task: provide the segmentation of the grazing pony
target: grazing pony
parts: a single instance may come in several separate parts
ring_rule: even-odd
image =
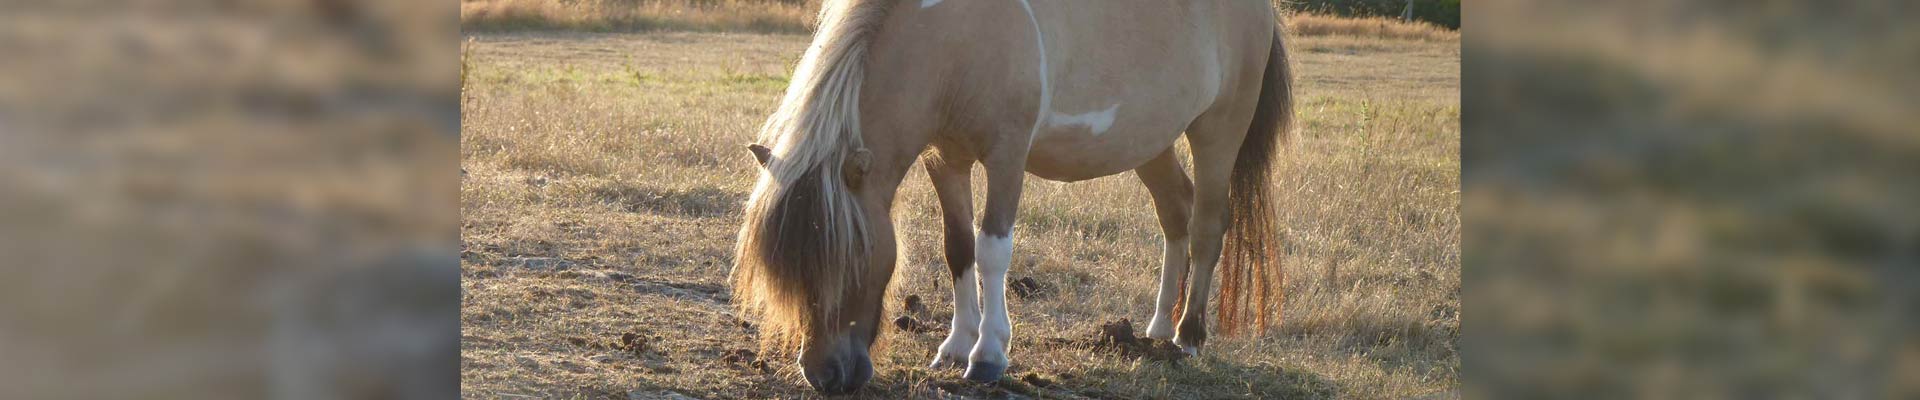
[[[1218,323],[1226,333],[1253,327],[1263,330],[1278,319],[1282,276],[1274,260],[1277,236],[1269,195],[1269,174],[1292,117],[1289,68],[1274,10],[1268,0],[828,0],[821,11],[819,28],[779,106],[749,147],[763,168],[746,208],[732,275],[734,295],[745,314],[758,316],[767,343],[795,350],[807,381],[814,389],[834,394],[858,389],[873,376],[868,351],[882,327],[883,299],[895,267],[897,246],[890,214],[897,190],[911,166],[922,154],[943,214],[946,259],[954,280],[952,329],[932,365],[966,365],[965,377],[983,382],[998,379],[1007,368],[1011,331],[1005,292],[1018,204],[1026,175],[1071,182],[1134,171],[1150,191],[1165,236],[1164,261],[1149,337],[1172,340],[1189,353],[1198,353],[1208,336],[1206,313],[1217,264],[1221,266]],[[975,230],[970,177],[975,163],[986,170],[986,209]],[[1194,175],[1190,181],[1173,147],[1183,132],[1190,143]]]

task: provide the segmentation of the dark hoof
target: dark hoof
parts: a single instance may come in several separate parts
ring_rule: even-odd
[[[964,378],[981,383],[991,383],[997,381],[1003,376],[1006,369],[1006,365],[1001,365],[979,362],[972,362],[964,374]]]

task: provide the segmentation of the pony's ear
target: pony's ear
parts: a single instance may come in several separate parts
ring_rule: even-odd
[[[868,149],[862,148],[854,151],[848,156],[843,167],[843,176],[849,188],[858,189],[861,185],[869,170],[872,156]]]
[[[758,143],[748,144],[747,147],[753,154],[762,168],[766,168],[772,156],[770,149]]]

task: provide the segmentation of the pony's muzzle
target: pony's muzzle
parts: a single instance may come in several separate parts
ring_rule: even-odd
[[[846,356],[834,357],[819,363],[802,363],[803,372],[809,385],[817,391],[829,394],[841,394],[853,392],[863,387],[871,378],[873,374],[870,358],[863,351],[856,354],[850,354]]]

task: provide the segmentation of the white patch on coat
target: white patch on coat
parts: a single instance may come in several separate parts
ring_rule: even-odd
[[[1112,126],[1115,120],[1119,104],[1115,104],[1104,110],[1070,115],[1056,111],[1051,114],[1048,120],[1050,128],[1062,128],[1076,126],[1082,126],[1088,129],[1091,134],[1097,136],[1107,132]]]
[[[1045,125],[1047,119],[1050,115],[1052,94],[1049,78],[1050,74],[1044,34],[1029,1],[1021,0],[1021,4],[1027,13],[1035,33],[1039,59],[1038,66],[1041,96],[1036,115],[1036,119],[1030,133],[1030,143],[1035,140]]]
[[[920,6],[923,9],[932,7],[942,2],[944,0],[922,0]]]

